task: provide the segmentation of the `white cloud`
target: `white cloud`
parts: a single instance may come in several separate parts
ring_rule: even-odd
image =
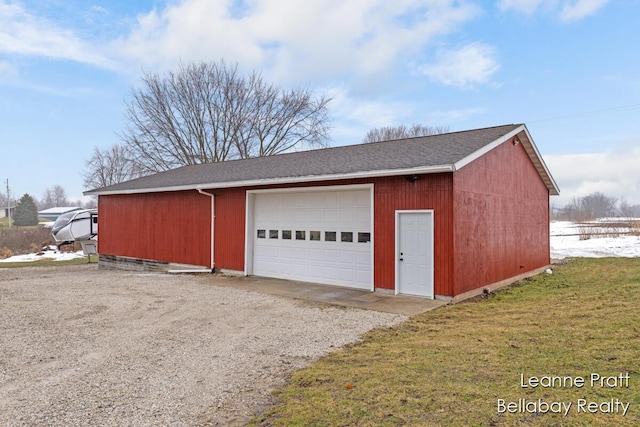
[[[611,0],[499,0],[498,7],[502,10],[513,10],[530,15],[541,9],[557,15],[563,21],[568,22],[582,19],[595,13],[607,4]]]
[[[551,200],[557,205],[564,205],[573,197],[581,197],[596,191],[600,191],[607,195],[627,200],[632,204],[640,204],[640,170],[637,165],[637,160],[640,156],[640,140],[603,152],[583,154],[545,155],[545,161],[561,190],[561,196]]]
[[[573,3],[565,3],[560,13],[560,18],[564,21],[573,21],[582,19],[596,12],[606,4],[610,0],[578,0]]]
[[[445,84],[460,87],[470,87],[476,84],[484,84],[490,81],[491,76],[500,68],[498,63],[495,58],[496,54],[495,49],[491,46],[477,42],[465,45],[461,48],[455,50],[443,51],[438,54],[438,59],[435,64],[424,67],[422,71],[431,78]]]
[[[332,136],[334,145],[356,144],[361,142],[367,131],[374,127],[391,126],[402,124],[407,124],[407,117],[412,117],[415,112],[414,107],[410,103],[396,102],[386,102],[382,100],[361,99],[353,96],[343,87],[334,87],[324,91],[333,99],[330,105],[332,120]]]
[[[502,10],[513,10],[524,13],[529,14],[534,13],[537,9],[543,5],[547,5],[557,3],[557,0],[500,0],[498,3],[498,7]]]
[[[266,69],[274,79],[293,81],[303,75],[307,79],[327,79],[347,73],[358,75],[369,75],[388,72],[398,65],[399,60],[418,53],[437,36],[449,34],[477,15],[479,8],[467,2],[452,0],[400,0],[391,2],[384,0],[308,0],[303,2],[291,0],[255,0],[239,12],[225,0],[186,0],[140,16],[132,32],[114,43],[115,50],[148,66],[161,68],[174,65],[177,59],[188,60],[216,60],[222,58],[239,63],[246,67]]]
[[[348,145],[362,142],[363,138],[370,129],[377,127],[420,124],[434,126],[448,126],[452,123],[461,121],[465,119],[486,112],[481,108],[474,108],[454,110],[435,111],[425,110],[423,106],[418,103],[410,101],[385,100],[384,98],[358,97],[344,87],[335,87],[323,90],[332,100],[330,105],[333,145]]]
[[[336,115],[371,126],[381,126],[396,125],[401,118],[411,114],[411,107],[407,104],[399,102],[389,102],[370,100],[357,99],[351,96],[342,88],[335,88],[327,92],[333,98],[332,103],[332,110],[334,110]]]
[[[19,3],[7,3],[0,0],[0,52],[28,56],[41,56],[58,59],[65,59],[107,68],[114,68],[114,63],[101,54],[96,47],[76,36],[72,30],[59,27],[55,23],[43,18],[30,14]]]
[[[462,25],[478,16],[481,9],[469,0],[399,0],[391,2],[384,0],[308,0],[303,2],[292,0],[254,0],[240,3],[223,0],[185,0],[168,2],[138,16],[127,32],[104,42],[107,32],[92,31],[91,21],[101,21],[110,11],[94,6],[78,14],[79,20],[68,20],[67,25],[38,14],[38,10],[0,0],[0,53],[63,59],[110,69],[128,69],[137,75],[141,68],[160,71],[173,68],[178,61],[211,61],[223,58],[231,63],[239,63],[243,70],[260,69],[269,80],[294,84],[352,79],[352,83],[370,86],[401,68],[412,66],[437,39],[442,43],[442,37],[458,31]],[[472,44],[454,53],[473,59],[473,69],[458,69],[450,84],[465,85],[484,82],[495,69],[488,47],[480,44]],[[449,62],[457,57],[448,57]]]

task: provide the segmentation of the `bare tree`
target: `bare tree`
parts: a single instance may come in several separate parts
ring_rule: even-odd
[[[115,144],[109,148],[103,150],[95,146],[92,156],[85,163],[85,170],[82,175],[84,181],[84,186],[91,189],[104,187],[122,182],[139,177],[143,175],[142,171],[134,160],[129,148],[123,145]]]
[[[583,212],[585,212],[588,219],[592,219],[615,216],[617,199],[618,198],[611,196],[607,196],[600,192],[595,192],[585,196],[580,199]]]
[[[619,204],[618,211],[621,216],[627,218],[640,218],[640,204],[631,205],[624,199],[622,199]]]
[[[403,125],[375,128],[368,131],[363,140],[364,143],[378,142],[392,140],[426,136],[450,132],[448,126],[437,126],[435,127],[415,124],[410,127]]]
[[[129,123],[121,137],[143,174],[173,169],[180,166],[221,161],[234,158],[244,158],[277,154],[282,152],[316,146],[325,146],[328,139],[327,108],[330,99],[323,96],[316,98],[309,89],[284,90],[266,83],[259,73],[254,72],[248,77],[239,76],[237,66],[229,66],[223,61],[219,62],[180,65],[176,72],[171,72],[164,76],[145,72],[141,88],[133,90],[131,99],[127,103],[126,117]]]
[[[594,192],[582,197],[574,197],[563,207],[561,217],[570,221],[587,221],[599,218],[615,216],[618,210],[616,208],[617,198],[612,196],[607,196],[600,192]]]
[[[54,186],[46,189],[41,200],[39,205],[40,209],[46,209],[54,207],[61,207],[68,206],[69,202],[68,201],[66,192],[62,186],[58,185],[54,185]]]
[[[585,217],[585,214],[582,209],[581,199],[574,196],[564,208],[564,213],[569,221],[583,221],[589,219]]]
[[[98,204],[97,202],[98,197],[96,196],[91,196],[91,197],[84,200],[80,203],[82,208],[85,209],[97,209]]]

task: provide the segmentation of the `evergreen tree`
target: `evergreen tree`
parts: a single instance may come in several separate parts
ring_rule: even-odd
[[[35,201],[32,196],[28,194],[24,194],[17,204],[15,209],[14,222],[15,226],[30,226],[38,224],[38,210]]]

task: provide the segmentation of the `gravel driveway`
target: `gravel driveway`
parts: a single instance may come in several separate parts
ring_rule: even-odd
[[[94,265],[46,268],[0,269],[0,426],[179,426],[242,425],[270,403],[272,390],[284,384],[288,375],[338,347],[354,341],[371,328],[398,323],[406,318],[399,315],[321,305],[214,285],[225,278],[213,276],[177,276],[100,270]]]

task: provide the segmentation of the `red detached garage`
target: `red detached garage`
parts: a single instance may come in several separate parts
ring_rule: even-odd
[[[99,196],[99,262],[101,268],[155,269],[180,264],[253,275],[289,279],[435,298],[460,299],[546,268],[550,262],[549,231],[549,197],[559,191],[525,125],[516,124],[439,135],[316,150],[210,164],[187,166],[84,193]]]

